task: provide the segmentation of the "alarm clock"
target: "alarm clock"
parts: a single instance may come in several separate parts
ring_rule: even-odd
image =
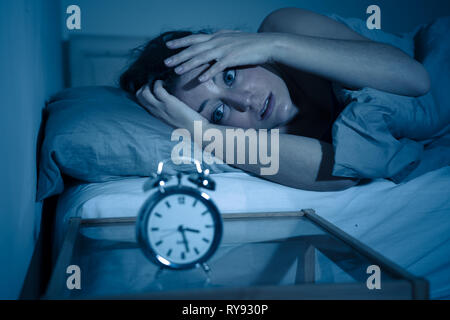
[[[154,188],[158,188],[144,203],[139,212],[136,224],[136,232],[137,240],[144,254],[154,263],[162,268],[177,269],[188,269],[200,266],[207,270],[206,261],[213,255],[218,248],[222,237],[223,224],[219,210],[208,194],[200,189],[215,190],[215,182],[209,175],[209,170],[203,171],[198,161],[194,160],[198,172],[190,175],[187,180],[196,187],[182,185],[183,174],[177,173],[178,183],[167,187],[167,183],[173,176],[162,173],[164,162],[159,163],[156,175],[145,182],[143,186],[144,192]]]

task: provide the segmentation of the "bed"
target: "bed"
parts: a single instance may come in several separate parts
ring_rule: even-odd
[[[174,144],[167,143],[169,128],[151,118],[124,94],[109,86],[113,85],[128,56],[128,49],[142,43],[145,39],[124,39],[83,36],[71,40],[69,46],[71,69],[70,79],[73,86],[91,86],[61,93],[49,101],[47,126],[41,154],[38,193],[38,201],[59,193],[54,226],[53,256],[57,257],[70,217],[79,217],[86,219],[136,216],[142,204],[152,191],[142,192],[142,186],[150,172],[154,172],[158,161],[167,157]],[[317,214],[415,275],[424,277],[430,282],[430,298],[435,299],[450,299],[450,129],[450,124],[435,144],[426,141],[422,144],[428,148],[414,176],[401,182],[377,178],[341,192],[309,192],[282,186],[229,167],[217,165],[210,168],[218,188],[210,194],[223,214],[248,212],[294,211],[313,208]],[[440,83],[428,97],[447,112],[450,108],[447,96],[450,67],[445,52],[449,52],[450,43],[447,38],[445,50],[435,34],[446,37],[450,19],[446,18],[436,28],[424,26],[403,37],[393,37],[379,32],[375,35],[398,45],[408,54],[418,56],[426,63],[435,83]],[[343,21],[356,28],[362,24]],[[170,173],[183,169],[172,167]],[[153,145],[147,141],[159,141]],[[107,75],[100,70],[109,70]]]

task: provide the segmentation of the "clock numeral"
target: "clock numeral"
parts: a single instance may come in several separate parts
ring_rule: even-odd
[[[159,231],[159,228],[155,227],[151,228],[151,231]]]
[[[183,251],[181,254],[181,259],[185,260],[183,259],[185,259],[185,254]]]
[[[180,196],[179,198],[178,196],[178,203],[184,205],[185,203],[185,197],[184,196]]]
[[[197,198],[193,203],[193,205],[191,206],[195,207],[198,201]]]
[[[197,255],[200,253],[198,249],[195,247],[194,246],[194,250]]]
[[[202,238],[203,241],[207,243],[211,242],[210,241],[210,240],[206,238]]]
[[[203,212],[202,215],[202,216],[207,214],[209,211],[210,210],[207,210]]]
[[[169,249],[166,255],[167,255],[169,258],[172,252],[172,249]]]
[[[155,211],[155,216],[159,217],[160,219],[162,216],[160,213],[156,212]]]
[[[163,240],[161,240],[157,242],[156,241],[155,246],[158,246],[162,244],[163,242]]]
[[[213,228],[213,225],[205,225],[205,228]]]
[[[169,202],[167,200],[165,203],[168,208],[171,208],[171,206]]]

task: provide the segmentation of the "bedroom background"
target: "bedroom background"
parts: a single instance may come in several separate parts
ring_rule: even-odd
[[[37,177],[36,171],[39,136],[42,118],[42,111],[48,98],[60,90],[73,84],[73,76],[67,73],[69,64],[67,41],[72,35],[146,38],[172,28],[190,27],[194,29],[211,26],[219,28],[237,28],[249,31],[256,30],[261,20],[269,13],[278,8],[292,6],[301,7],[318,12],[332,12],[347,17],[367,18],[366,9],[369,5],[376,4],[381,8],[382,20],[382,30],[389,32],[407,32],[420,24],[428,22],[440,16],[450,15],[450,2],[435,0],[402,0],[388,1],[345,0],[337,1],[281,0],[213,1],[208,0],[188,1],[159,1],[135,0],[128,2],[117,0],[11,0],[0,2],[1,50],[0,66],[3,76],[0,81],[0,92],[3,99],[0,121],[0,146],[3,152],[0,162],[2,168],[0,180],[0,299],[15,299],[20,297],[24,281],[41,230],[42,203],[35,201]],[[68,30],[65,23],[67,6],[75,4],[81,8],[81,30]]]

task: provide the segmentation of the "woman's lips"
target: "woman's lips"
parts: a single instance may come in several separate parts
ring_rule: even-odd
[[[261,120],[263,120],[268,119],[273,111],[275,104],[275,99],[272,93],[271,92],[266,100],[268,100],[267,107],[266,107],[264,112],[261,115]]]

